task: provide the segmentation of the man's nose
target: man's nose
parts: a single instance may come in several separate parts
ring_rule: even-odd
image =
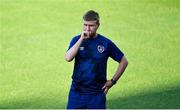
[[[89,31],[90,30],[90,26],[87,26],[87,30]]]

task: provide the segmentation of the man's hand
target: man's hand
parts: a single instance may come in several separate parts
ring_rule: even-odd
[[[104,93],[107,94],[108,90],[113,86],[113,84],[111,80],[107,80],[107,81],[103,87],[101,88],[104,89]]]
[[[89,33],[86,33],[84,30],[81,34],[81,39],[83,39],[84,40],[89,38]]]

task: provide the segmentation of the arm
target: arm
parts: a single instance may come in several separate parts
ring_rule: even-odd
[[[114,75],[112,79],[113,80],[116,82],[117,80],[118,82],[118,80],[122,75],[126,68],[128,64],[128,62],[125,56],[124,55],[120,62],[115,74]],[[102,89],[105,89],[104,92],[107,93],[109,89],[113,86],[113,82],[111,80],[107,80],[107,81],[103,87]]]
[[[72,48],[69,49],[66,53],[65,57],[66,61],[70,62],[71,61],[73,60],[76,55],[81,44],[83,40],[81,36],[78,41],[74,44]]]
[[[68,61],[69,62],[73,60],[76,55],[81,44],[84,39],[87,39],[87,36],[84,35],[84,31],[81,35],[81,36],[77,42],[66,52],[65,57],[66,61]]]
[[[116,81],[118,81],[118,80],[124,72],[128,64],[128,62],[125,56],[123,56],[122,60],[121,60],[117,70],[112,79]]]

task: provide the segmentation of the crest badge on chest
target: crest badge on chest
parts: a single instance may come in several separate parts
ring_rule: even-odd
[[[105,49],[106,48],[102,45],[98,45],[97,48],[97,50],[101,53],[103,53]]]

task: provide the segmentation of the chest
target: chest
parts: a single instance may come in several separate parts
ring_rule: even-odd
[[[105,42],[101,41],[95,42],[91,41],[89,42],[83,42],[79,48],[78,52],[78,56],[81,58],[87,59],[91,59],[100,60],[105,59],[107,58],[109,53],[108,52],[108,44]]]

